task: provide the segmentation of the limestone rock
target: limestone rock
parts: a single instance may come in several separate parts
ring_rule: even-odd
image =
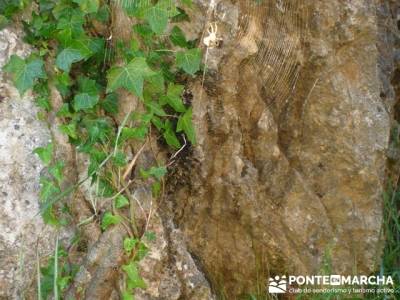
[[[380,234],[382,215],[382,195],[385,179],[386,151],[388,147],[394,98],[389,79],[393,68],[393,44],[380,42],[391,34],[382,30],[384,17],[386,25],[396,30],[388,11],[388,2],[356,1],[264,1],[259,4],[249,1],[235,3],[239,11],[236,15],[230,14],[230,1],[217,1],[211,17],[190,15],[207,27],[207,20],[218,23],[223,43],[220,48],[209,49],[209,69],[204,82],[193,83],[193,112],[198,142],[194,147],[190,166],[183,177],[187,179],[170,198],[175,204],[175,221],[186,238],[190,252],[198,257],[215,288],[229,297],[257,291],[257,286],[265,290],[265,281],[269,275],[292,274],[318,274],[325,258],[332,261],[331,269],[338,274],[368,274],[374,271],[378,263],[381,249]],[[198,0],[198,11],[207,12],[207,3]]]
[[[1,205],[0,220],[0,299],[20,299],[29,295],[29,286],[35,283],[36,249],[40,257],[49,255],[53,251],[55,240],[55,233],[50,227],[45,227],[39,214],[38,196],[39,192],[39,180],[41,171],[43,167],[37,157],[31,152],[37,147],[46,145],[51,137],[46,124],[37,120],[37,111],[31,92],[21,97],[11,81],[1,70],[12,54],[16,54],[20,56],[26,56],[29,52],[29,48],[20,40],[21,32],[13,29],[5,29],[0,32],[0,164],[1,168],[0,181],[0,201]]]

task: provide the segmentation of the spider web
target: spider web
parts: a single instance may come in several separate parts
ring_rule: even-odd
[[[266,96],[271,102],[276,101],[287,101],[290,96],[293,92],[301,69],[302,61],[302,42],[307,33],[308,15],[308,9],[303,0],[237,0],[235,5],[239,7],[238,28],[236,35],[235,40],[239,41],[244,38],[251,38],[250,29],[252,21],[263,26],[262,36],[253,42],[257,43],[258,51],[251,61],[260,81],[265,88]],[[218,10],[219,0],[210,0],[209,8]],[[208,15],[208,22],[215,21]]]

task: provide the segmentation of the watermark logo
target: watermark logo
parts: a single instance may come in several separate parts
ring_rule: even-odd
[[[300,276],[285,275],[281,276],[275,276],[268,279],[268,292],[271,294],[294,293],[322,293],[326,292],[343,293],[351,294],[352,293],[380,293],[382,294],[394,292],[393,286],[394,282],[392,276],[354,276],[332,275],[316,275]]]
[[[286,293],[287,289],[287,283],[286,276],[284,275],[282,276],[276,276],[272,278],[269,278],[268,291],[270,293]]]

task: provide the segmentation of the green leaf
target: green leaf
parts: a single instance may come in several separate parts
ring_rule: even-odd
[[[72,113],[70,112],[69,105],[68,103],[63,103],[63,104],[58,111],[56,115],[58,117],[72,117]]]
[[[179,132],[184,131],[187,137],[192,144],[196,144],[195,132],[194,127],[192,123],[192,108],[189,108],[183,115],[179,117],[177,125],[177,130],[175,131]]]
[[[23,95],[26,91],[34,86],[35,82],[38,78],[47,78],[44,69],[44,64],[42,59],[31,56],[25,60],[24,60],[16,55],[12,55],[8,63],[4,67],[4,71],[12,74],[12,78],[15,85],[21,95]]]
[[[50,100],[49,97],[46,97],[40,96],[36,98],[36,102],[37,106],[47,111],[50,111],[52,107],[51,106]]]
[[[165,126],[161,119],[159,117],[155,116],[153,116],[151,120],[152,124],[159,130],[163,129]]]
[[[53,143],[49,143],[46,147],[39,147],[34,150],[33,153],[37,154],[46,167],[51,161],[53,157]]]
[[[127,274],[127,288],[130,290],[136,288],[140,288],[144,289],[146,288],[146,284],[142,278],[140,277],[137,266],[136,262],[132,262],[127,265],[123,265],[122,267],[123,271]]]
[[[156,240],[156,236],[155,232],[150,231],[146,231],[144,235],[148,241],[152,241]]]
[[[40,212],[43,220],[45,224],[50,225],[56,226],[60,224],[60,223],[55,214],[52,206],[49,206],[45,203],[40,203]]]
[[[145,104],[149,111],[159,116],[164,116],[168,115],[166,113],[161,106],[157,102],[153,101],[146,101]]]
[[[47,201],[56,194],[60,193],[61,192],[59,188],[54,185],[53,181],[51,181],[41,176],[40,181],[41,188],[39,197],[42,202],[46,202]]]
[[[173,129],[171,124],[168,120],[165,124],[165,130],[163,134],[164,139],[166,140],[167,144],[175,149],[179,149],[181,146],[181,145],[177,137],[176,136],[174,129]]]
[[[81,54],[82,55],[87,59],[96,53],[103,51],[104,47],[104,40],[100,38],[79,37],[79,38],[74,39],[69,45],[71,48],[79,50]]]
[[[147,179],[152,176],[159,180],[167,173],[167,171],[166,167],[152,167],[148,170],[145,170],[141,169],[140,172],[141,176],[145,179]]]
[[[59,125],[59,130],[63,133],[67,135],[73,139],[77,139],[78,138],[77,134],[76,123],[68,123],[70,124],[65,124]]]
[[[63,179],[63,170],[65,165],[63,161],[57,161],[55,165],[54,165],[49,168],[49,173],[54,176],[54,177],[57,181],[58,184],[62,184],[61,183]]]
[[[120,138],[121,142],[132,138],[141,140],[145,139],[145,138],[147,134],[147,127],[143,126],[140,127],[132,128],[125,127],[122,129]]]
[[[83,12],[87,14],[94,13],[95,13],[98,11],[99,5],[99,0],[73,0],[73,2],[78,3],[80,7]]]
[[[63,50],[57,55],[56,62],[56,66],[62,70],[68,73],[70,70],[72,64],[81,60],[85,58],[85,56],[83,56],[79,50],[71,48],[67,48]]]
[[[0,30],[1,30],[7,26],[9,21],[8,20],[4,15],[0,15]]]
[[[107,75],[108,81],[107,92],[111,92],[121,87],[126,89],[131,92],[135,93],[137,96],[141,97],[143,92],[143,85],[144,79],[155,74],[155,72],[150,69],[144,57],[137,57],[132,60],[128,65],[121,67],[115,67],[110,70]]]
[[[126,0],[122,0],[118,2],[121,6],[129,16],[133,16],[142,18],[143,17],[143,13],[145,9],[151,6],[151,2],[147,0],[130,0],[132,1]]]
[[[112,129],[107,119],[105,118],[98,118],[94,119],[86,118],[83,122],[84,126],[87,130],[89,137],[89,141],[90,143],[94,143],[100,141],[105,141],[110,138],[111,133]]]
[[[138,245],[137,254],[136,252],[135,259],[136,261],[140,261],[141,260],[146,256],[149,251],[148,247],[142,242],[140,241]]]
[[[67,45],[72,42],[74,38],[77,38],[84,34],[83,24],[85,23],[85,19],[83,13],[78,10],[74,10],[72,14],[68,16],[64,16],[59,19],[57,26],[58,31],[57,35],[58,39],[63,45]]]
[[[192,5],[192,0],[181,0],[183,4],[187,5],[189,7],[193,6]]]
[[[104,230],[106,230],[109,226],[114,225],[115,225],[119,224],[122,220],[123,219],[119,216],[116,216],[114,215],[110,212],[106,212],[103,217],[101,224],[101,228]]]
[[[65,97],[69,92],[69,85],[70,87],[72,83],[68,73],[63,72],[61,73],[56,75],[55,78],[55,83],[58,90],[60,91],[61,95]]]
[[[188,46],[185,36],[183,32],[178,26],[174,26],[172,30],[171,29],[170,39],[172,43],[176,46],[182,47],[183,48],[187,48]]]
[[[176,65],[187,73],[191,75],[193,75],[200,69],[201,57],[201,50],[197,48],[193,48],[195,49],[191,49],[184,51],[178,52],[176,56]]]
[[[184,90],[184,86],[182,85],[176,85],[171,83],[168,87],[167,94],[167,102],[175,111],[180,112],[184,112],[187,110],[186,109],[181,99],[181,96]]]
[[[123,244],[124,251],[128,254],[130,254],[135,247],[136,247],[139,242],[139,240],[135,238],[125,238]]]
[[[116,208],[120,208],[118,209],[125,207],[129,205],[129,201],[125,196],[121,195],[119,195],[115,200],[115,204]]]
[[[160,0],[157,4],[145,10],[144,15],[145,19],[148,21],[151,28],[155,33],[159,35],[163,33],[167,26],[169,18],[174,16],[178,14],[174,1],[168,0]]]
[[[126,164],[127,163],[125,154],[123,152],[119,152],[119,150],[112,158],[113,163],[118,167],[124,167]]]
[[[108,5],[102,5],[98,11],[95,17],[96,19],[97,20],[103,23],[107,23],[109,19],[110,15],[110,7],[109,9]]]
[[[118,112],[118,98],[117,94],[113,93],[109,94],[108,94],[104,100],[105,101],[100,102],[101,107],[107,112],[111,114],[117,114]]]
[[[164,77],[161,73],[157,73],[154,75],[149,77],[148,80],[148,88],[150,91],[152,95],[162,93],[164,93],[165,87],[165,82]]]
[[[86,93],[79,93],[81,94],[77,94],[74,98],[73,105],[74,110],[77,111],[81,110],[90,109],[94,107],[98,102],[99,101],[99,97],[97,94],[96,96],[90,95]]]
[[[128,291],[123,291],[122,296],[122,300],[135,300],[135,299],[132,293]]]
[[[86,93],[93,96],[98,94],[100,91],[100,90],[95,80],[89,79],[89,78],[84,76],[80,76],[78,79],[79,91],[82,93]]]

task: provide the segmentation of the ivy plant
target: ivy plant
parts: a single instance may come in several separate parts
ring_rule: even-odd
[[[53,111],[49,92],[52,86],[58,90],[63,100],[62,108],[53,112],[60,121],[59,131],[65,135],[78,152],[86,154],[89,159],[87,179],[91,181],[98,196],[113,199],[112,208],[101,216],[100,229],[105,230],[124,221],[123,212],[131,205],[127,191],[120,192],[120,173],[127,165],[127,156],[123,151],[132,140],[144,141],[151,131],[158,131],[160,142],[164,141],[173,152],[182,147],[184,141],[196,144],[195,131],[192,122],[192,108],[184,102],[185,83],[200,71],[202,55],[200,49],[196,48],[197,42],[188,40],[179,26],[180,22],[190,20],[184,9],[192,5],[190,0],[173,1],[169,0],[114,1],[111,6],[108,1],[96,0],[6,0],[0,3],[0,26],[4,26],[21,11],[34,2],[31,18],[22,20],[26,35],[24,39],[37,50],[28,57],[12,56],[4,68],[22,96],[31,88],[36,96],[36,103],[42,110],[41,117],[45,119],[45,114]],[[71,187],[65,187],[64,162],[55,156],[57,145],[53,142],[34,150],[49,171],[40,178],[41,189],[40,194],[41,214],[46,223],[56,226],[67,224],[68,210],[62,200],[84,181],[79,182]],[[139,234],[135,229],[135,237],[126,239],[123,246],[128,260],[122,268],[127,279],[123,299],[132,299],[135,288],[145,288],[145,284],[138,271],[138,262],[144,257],[148,250],[144,240],[151,241],[148,234]],[[120,5],[127,15],[136,19],[130,43],[114,41],[109,33],[101,32],[95,24],[99,22],[109,29],[113,27],[111,16],[113,5]],[[123,89],[135,96],[143,103],[144,111],[132,112],[121,125],[115,122],[119,106],[118,92]],[[139,172],[141,180],[151,185],[154,197],[159,195],[163,178],[167,172],[166,166],[157,164]],[[52,276],[49,271],[45,276]]]

